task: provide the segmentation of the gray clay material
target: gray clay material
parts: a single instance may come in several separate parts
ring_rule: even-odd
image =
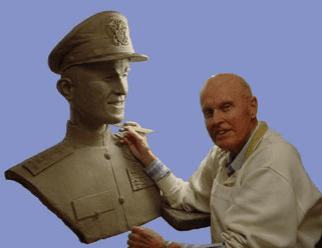
[[[130,62],[147,61],[147,56],[135,53],[130,39],[127,20],[123,15],[117,12],[106,11],[97,14],[85,20],[76,27],[58,43],[49,56],[49,66],[52,71],[62,76],[56,85],[59,91],[69,103],[71,116],[68,122],[66,137],[58,144],[32,157],[9,169],[5,173],[6,179],[13,180],[23,185],[64,222],[78,237],[81,242],[89,243],[127,231],[133,226],[141,225],[160,216],[160,200],[159,191],[154,183],[143,171],[143,167],[130,152],[125,145],[120,145],[118,136],[110,132],[109,125],[121,122],[124,117],[124,107],[127,90],[127,75]]]

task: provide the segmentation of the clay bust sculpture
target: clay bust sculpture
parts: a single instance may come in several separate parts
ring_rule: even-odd
[[[70,119],[67,125],[67,133],[62,142],[11,168],[5,172],[6,179],[14,180],[23,185],[64,222],[78,237],[81,242],[89,243],[127,231],[133,226],[143,224],[158,217],[160,213],[160,199],[158,190],[152,181],[144,172],[141,165],[125,147],[118,144],[118,137],[109,131],[109,124],[119,123],[124,118],[124,102],[128,91],[127,80],[130,62],[147,61],[147,56],[135,53],[132,46],[127,21],[122,14],[112,11],[98,13],[90,17],[75,27],[51,52],[48,59],[50,70],[62,76],[57,83],[57,88],[70,104]]]

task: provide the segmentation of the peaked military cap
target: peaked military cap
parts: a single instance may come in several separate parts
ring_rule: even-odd
[[[132,62],[144,61],[148,59],[147,55],[138,54],[134,52],[130,36],[129,29],[126,17],[120,13],[115,11],[105,11],[96,14],[83,21],[74,28],[60,41],[50,54],[48,58],[48,63],[51,70],[56,73],[60,74],[69,67],[74,65],[107,61],[128,58]]]

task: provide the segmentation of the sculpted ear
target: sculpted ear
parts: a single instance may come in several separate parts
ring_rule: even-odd
[[[57,85],[56,84],[57,89],[60,93],[61,95],[65,97],[65,99],[69,102],[73,99],[74,95],[73,93],[74,91],[74,86],[72,82],[69,78],[60,78],[62,79],[58,80]]]

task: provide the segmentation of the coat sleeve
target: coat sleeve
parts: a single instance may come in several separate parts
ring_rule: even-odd
[[[208,154],[206,158],[202,161],[196,172],[190,177],[188,181],[184,181],[180,178],[175,177],[171,172],[169,176],[162,179],[157,183],[159,187],[163,193],[164,196],[172,208],[183,209],[189,212],[195,209],[200,211],[209,213],[210,211],[209,205],[212,186],[213,180],[215,176],[218,169],[218,163],[216,163],[214,158],[216,153],[216,147],[214,147]]]
[[[226,213],[225,231],[221,234],[227,248],[246,247],[258,248],[267,247],[273,248],[296,247],[297,239],[297,231],[304,215],[304,211],[301,207],[297,198],[297,194],[294,190],[294,183],[300,183],[293,180],[292,175],[296,175],[301,172],[295,170],[301,167],[300,160],[295,150],[290,147],[281,146],[277,146],[264,151],[261,155],[257,155],[253,160],[253,166],[245,172],[242,182],[234,191],[231,197],[232,203]]]

